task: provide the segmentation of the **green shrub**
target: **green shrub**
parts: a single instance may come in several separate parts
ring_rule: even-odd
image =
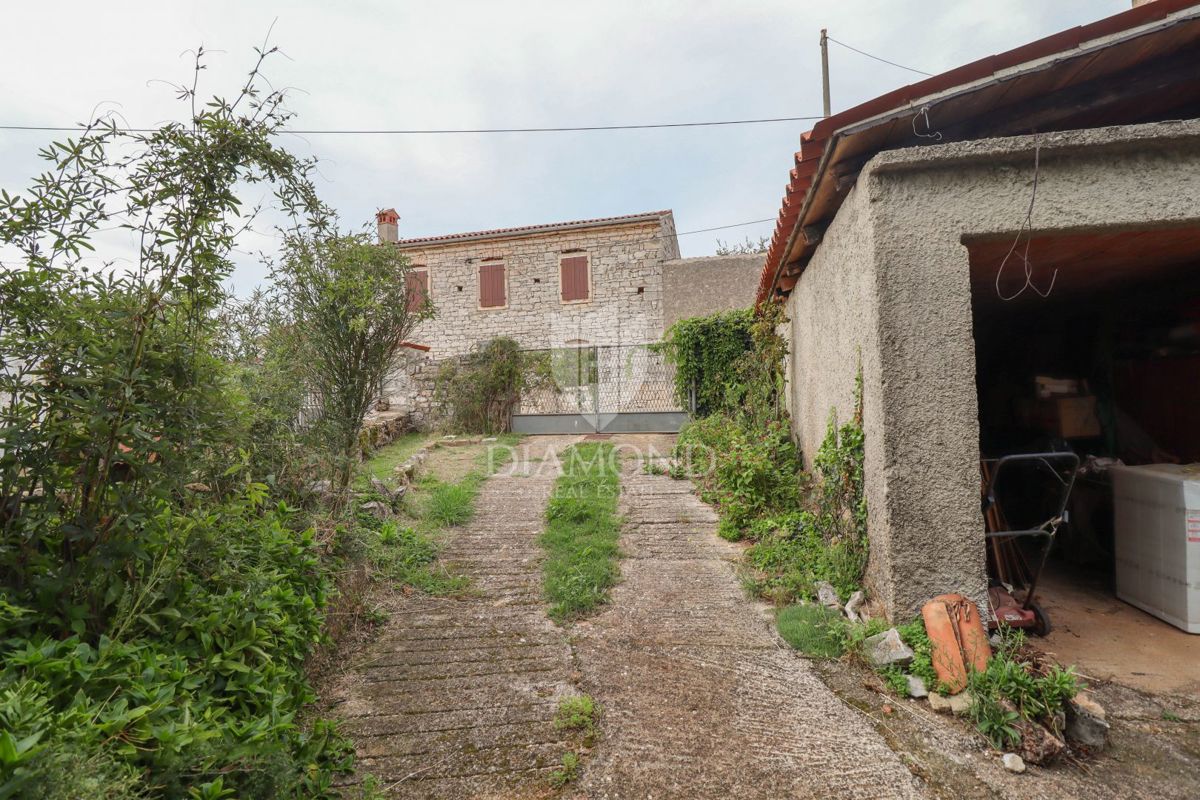
[[[262,508],[265,487],[252,486],[244,499],[183,514],[165,507],[146,520],[141,543],[147,556],[134,562],[133,574],[115,600],[118,611],[108,632],[92,642],[77,632],[61,638],[46,633],[30,613],[9,624],[0,647],[4,665],[0,680],[0,728],[16,743],[17,757],[0,760],[0,789],[35,798],[69,775],[73,792],[99,782],[88,796],[104,796],[118,786],[131,795],[157,785],[165,796],[177,796],[223,772],[226,787],[245,797],[327,796],[332,769],[348,767],[346,745],[333,728],[319,721],[308,733],[297,724],[296,713],[313,698],[301,667],[312,646],[321,639],[322,615],[332,585],[318,558],[311,531],[295,531],[287,508]],[[70,775],[84,760],[97,770]]]
[[[552,366],[545,353],[523,353],[517,341],[506,337],[497,337],[477,346],[468,355],[442,363],[435,381],[435,404],[445,410],[446,418],[443,423],[447,429],[460,432],[489,434],[509,431],[511,416],[524,390],[553,384]]]
[[[751,307],[680,320],[668,328],[660,348],[667,360],[675,365],[674,383],[677,402],[684,408],[690,408],[694,393],[695,407],[694,412],[697,417],[705,417],[725,407],[728,384],[737,381],[736,363],[753,347],[751,332],[755,312]]]
[[[733,540],[744,538],[747,529],[755,520],[778,511],[789,511],[800,507],[803,474],[800,456],[783,421],[768,423],[765,430],[749,427],[742,420],[721,415],[714,415],[690,423],[680,432],[673,454],[675,461],[686,469],[688,464],[700,488],[702,499],[719,507],[722,519],[721,534]]]

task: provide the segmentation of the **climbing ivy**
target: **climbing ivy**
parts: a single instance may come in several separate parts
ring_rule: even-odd
[[[741,358],[753,348],[752,328],[754,323],[753,309],[745,308],[679,320],[667,329],[663,343],[657,347],[675,367],[675,392],[677,401],[685,408],[691,408],[694,389],[694,415],[703,418],[725,407],[727,385],[736,380],[735,366]]]

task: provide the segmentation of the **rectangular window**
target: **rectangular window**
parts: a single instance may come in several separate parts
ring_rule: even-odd
[[[479,265],[479,308],[502,308],[507,306],[505,265],[501,262],[484,262]]]
[[[427,269],[421,268],[414,268],[409,270],[405,277],[409,311],[419,311],[430,298],[429,274]]]
[[[590,300],[590,264],[588,255],[572,255],[562,257],[560,261],[560,294],[562,303],[581,302],[586,302]]]

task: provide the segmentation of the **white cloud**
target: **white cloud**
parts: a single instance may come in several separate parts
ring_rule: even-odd
[[[65,2],[52,5],[9,4],[0,40],[7,80],[3,123],[60,124],[81,120],[101,100],[118,101],[129,122],[142,124],[181,114],[169,88],[148,79],[185,80],[190,66],[181,52],[202,43],[214,51],[203,79],[208,91],[231,94],[243,78],[256,46],[277,17],[272,39],[289,57],[273,59],[266,72],[275,85],[298,87],[292,103],[299,128],[497,127],[623,123],[817,114],[820,108],[818,30],[826,26],[836,39],[933,73],[1126,8],[1128,0],[899,0],[668,2],[613,0],[600,5],[571,2],[190,2]],[[800,132],[811,125],[800,123],[727,129],[481,136],[308,136],[293,146],[323,157],[321,188],[348,222],[367,221],[377,207],[396,206],[404,234],[417,235],[673,207],[681,231],[775,215]],[[919,78],[834,46],[831,52],[835,111]],[[34,154],[47,136],[4,132],[0,137],[0,187],[16,192],[40,169]],[[715,241],[771,231],[768,225],[683,238],[685,255],[710,253]],[[236,285],[244,291],[264,276],[256,260],[240,255]],[[245,243],[247,251],[270,245],[270,239]]]

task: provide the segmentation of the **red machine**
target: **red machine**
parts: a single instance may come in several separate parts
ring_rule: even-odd
[[[1049,452],[1013,455],[983,461],[984,490],[982,507],[987,527],[989,585],[988,594],[990,609],[989,630],[1004,626],[1026,629],[1038,636],[1046,636],[1051,630],[1050,620],[1036,600],[1036,588],[1058,529],[1068,518],[1067,506],[1079,466],[1079,456],[1070,452]],[[1032,479],[1039,483],[1037,497],[1028,505],[1049,510],[1050,515],[1038,524],[1012,529],[998,495],[1002,485],[1010,489],[1018,472],[1024,480],[1017,488],[1028,488]],[[1040,551],[1031,565],[1019,543],[1025,537],[1042,540]]]

